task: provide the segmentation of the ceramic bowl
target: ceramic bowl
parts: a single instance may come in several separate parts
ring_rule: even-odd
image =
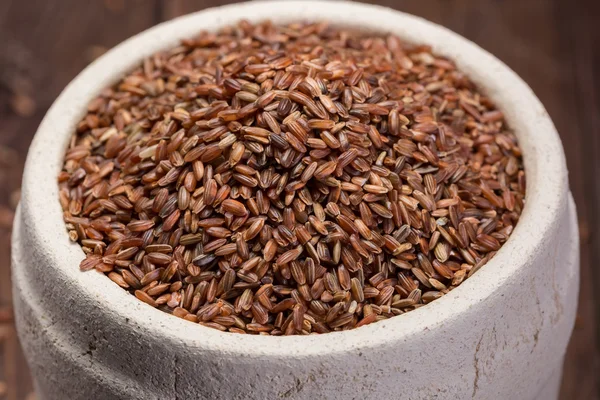
[[[380,399],[551,399],[557,396],[563,357],[574,324],[579,278],[578,233],[574,204],[569,192],[565,160],[560,140],[550,117],[529,87],[502,62],[463,37],[426,20],[382,7],[339,1],[284,1],[235,4],[207,10],[172,20],[134,36],[99,58],[72,81],[53,104],[36,133],[28,155],[13,242],[13,283],[18,331],[41,399],[262,399]],[[144,304],[99,273],[80,273],[78,266],[84,254],[78,245],[70,242],[62,220],[57,181],[67,143],[90,100],[149,55],[205,30],[214,30],[244,18],[253,22],[269,18],[278,23],[300,20],[329,20],[336,24],[392,32],[407,41],[431,45],[436,53],[449,57],[496,102],[521,142],[527,176],[527,198],[522,217],[509,240],[490,262],[448,295],[412,312],[353,330],[322,335],[270,337],[224,333],[168,315]]]

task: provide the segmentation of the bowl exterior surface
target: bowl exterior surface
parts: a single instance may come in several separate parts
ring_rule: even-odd
[[[164,341],[131,320],[122,320],[80,296],[72,284],[56,278],[40,252],[32,251],[27,239],[27,228],[19,212],[14,234],[13,257],[14,296],[18,331],[41,399],[109,399],[273,399],[277,398],[322,399],[503,399],[508,398],[549,400],[557,398],[565,349],[573,327],[579,279],[579,254],[574,203],[571,199],[559,219],[555,236],[548,238],[548,246],[540,250],[537,257],[520,266],[522,273],[496,293],[494,297],[473,305],[469,311],[452,320],[385,346],[369,347],[369,336],[364,337],[364,346],[358,346],[345,353],[303,356],[302,352],[290,347],[289,357],[255,356],[242,357],[224,352],[210,352],[188,347],[185,342]],[[342,342],[345,336],[334,334]]]

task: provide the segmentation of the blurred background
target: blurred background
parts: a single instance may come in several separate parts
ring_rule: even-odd
[[[561,134],[570,172],[570,183],[577,204],[580,224],[582,281],[577,321],[565,362],[561,399],[600,399],[600,280],[600,238],[596,227],[600,224],[600,80],[600,13],[599,0],[380,0],[371,2],[418,15],[447,27],[475,42],[498,57],[518,73],[533,89],[544,104]],[[10,283],[10,236],[14,212],[20,196],[19,188],[22,170],[29,144],[44,114],[65,85],[89,63],[123,40],[162,21],[205,8],[235,2],[222,0],[0,0],[0,400],[35,400],[31,380],[13,326]]]

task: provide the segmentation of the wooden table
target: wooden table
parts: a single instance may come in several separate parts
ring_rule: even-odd
[[[600,293],[591,289],[600,286],[600,237],[595,227],[600,225],[600,185],[596,176],[600,174],[600,79],[595,71],[600,69],[600,2],[593,0],[382,0],[373,2],[425,17],[458,32],[498,56],[528,82],[547,108],[561,134],[568,161],[571,185],[578,207],[581,239],[582,283],[578,318],[565,363],[562,399],[599,399],[600,367],[600,335]],[[62,88],[93,59],[115,44],[161,21],[204,8],[232,2],[215,0],[93,0],[1,0],[0,5],[0,383],[0,396],[10,400],[33,398],[31,381],[12,326],[9,263],[9,245],[12,217],[19,194],[18,190],[23,164],[30,141],[42,117]]]

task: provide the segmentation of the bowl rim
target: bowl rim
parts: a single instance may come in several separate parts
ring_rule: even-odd
[[[22,185],[21,215],[29,230],[30,238],[45,249],[46,261],[65,282],[75,285],[81,296],[119,321],[133,321],[139,328],[152,332],[158,340],[185,345],[189,350],[225,352],[240,356],[302,357],[309,355],[330,355],[392,342],[401,342],[420,332],[447,324],[464,313],[473,312],[473,306],[493,298],[498,288],[525,268],[542,246],[566,204],[568,188],[565,159],[558,133],[543,106],[527,85],[508,67],[496,58],[470,41],[443,27],[418,17],[383,7],[343,1],[293,1],[277,2],[263,1],[227,5],[190,14],[162,23],[134,36],[118,45],[88,66],[67,86],[50,108],[39,127],[29,150]],[[492,260],[465,282],[439,300],[406,314],[348,331],[317,335],[285,337],[265,337],[254,335],[233,335],[176,318],[144,304],[116,285],[107,276],[80,272],[77,265],[84,255],[78,244],[70,243],[63,223],[56,178],[61,168],[65,149],[76,123],[85,111],[85,105],[104,88],[115,82],[124,72],[139,64],[145,56],[177,44],[180,39],[190,37],[202,30],[210,30],[245,19],[253,22],[266,19],[265,15],[279,23],[306,19],[322,20],[324,16],[335,15],[335,25],[354,26],[393,33],[408,41],[432,45],[434,52],[450,57],[501,109],[518,137],[523,150],[528,186],[526,205],[520,220],[510,238]]]

